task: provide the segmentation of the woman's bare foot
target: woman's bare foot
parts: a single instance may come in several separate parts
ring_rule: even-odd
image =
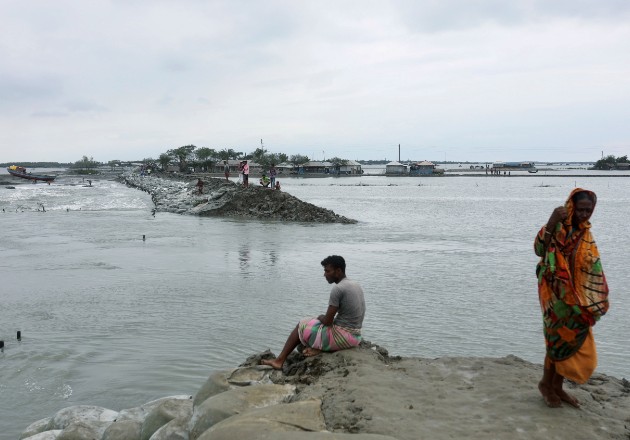
[[[284,362],[279,360],[280,359],[265,359],[261,360],[261,365],[267,365],[277,370],[282,370],[282,369]]]
[[[567,393],[562,389],[558,390],[555,390],[556,395],[563,401],[576,408],[579,408],[580,406],[578,399],[571,395]]]
[[[315,356],[321,353],[321,350],[315,349],[310,347],[306,347],[302,352],[302,354],[306,357],[310,357]]]
[[[546,385],[539,381],[538,388],[547,406],[551,408],[556,408],[561,407],[561,399],[555,392],[552,388]]]

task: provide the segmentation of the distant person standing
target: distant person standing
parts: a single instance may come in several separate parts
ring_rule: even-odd
[[[246,188],[247,187],[249,186],[248,182],[249,172],[249,166],[247,160],[245,160],[243,166],[243,184]]]
[[[243,183],[243,161],[240,161],[238,167],[239,176],[238,179],[238,183],[241,184]]]
[[[226,181],[229,181],[230,169],[228,164],[226,160],[223,161],[224,165],[224,173]]]
[[[269,170],[269,174],[271,185],[270,185],[273,190],[275,188],[275,184],[277,172],[276,168],[274,163],[272,163]]]
[[[200,196],[203,192],[203,188],[204,184],[202,180],[199,178],[197,183],[196,185],[198,190],[198,194],[200,194]]]

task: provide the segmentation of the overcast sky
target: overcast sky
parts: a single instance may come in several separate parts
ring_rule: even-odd
[[[402,160],[467,161],[595,161],[603,155],[630,155],[630,0],[439,0],[361,1],[53,0],[0,0],[0,161],[75,161],[86,155],[100,161],[156,158],[166,150],[184,145],[251,152],[262,144],[271,152],[306,155],[317,160],[336,156],[347,159],[397,159],[400,143]]]

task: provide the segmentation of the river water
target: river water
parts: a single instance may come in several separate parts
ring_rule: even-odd
[[[137,406],[153,399],[173,394],[194,394],[212,371],[236,366],[250,354],[270,348],[277,354],[299,317],[324,313],[330,288],[323,276],[320,261],[330,253],[346,257],[348,276],[359,281],[365,290],[367,307],[363,337],[387,348],[394,355],[427,357],[515,355],[541,364],[544,352],[534,270],[537,259],[531,247],[536,231],[576,185],[595,191],[600,199],[591,221],[611,290],[611,310],[595,328],[599,354],[599,372],[630,378],[628,267],[630,248],[627,221],[630,216],[630,177],[489,177],[482,175],[436,178],[390,178],[383,176],[307,179],[282,179],[282,189],[304,200],[360,221],[355,225],[295,224],[195,217],[161,213],[151,216],[152,202],[147,194],[107,180],[94,180],[89,188],[78,178],[60,177],[53,185],[22,184],[13,189],[0,188],[0,264],[1,272],[0,337],[6,344],[0,355],[0,439],[15,439],[28,424],[73,404],[94,404],[117,410]],[[19,329],[23,340],[15,340]]]

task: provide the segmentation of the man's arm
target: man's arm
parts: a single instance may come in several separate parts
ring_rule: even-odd
[[[317,319],[323,324],[327,326],[331,326],[333,323],[334,318],[339,308],[334,306],[330,305],[329,304],[327,311],[325,315],[320,315]]]

